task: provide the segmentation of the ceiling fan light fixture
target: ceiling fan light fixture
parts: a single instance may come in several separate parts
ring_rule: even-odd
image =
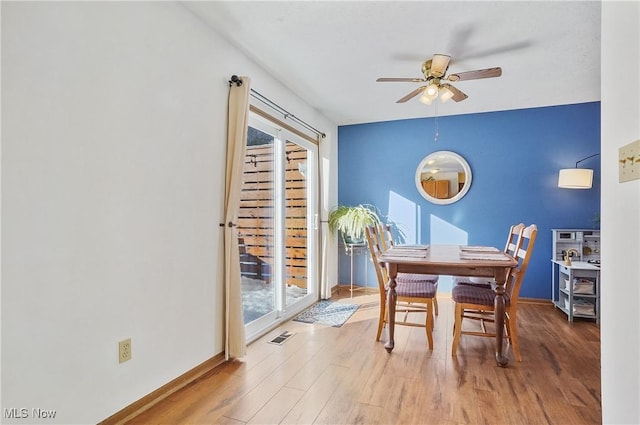
[[[440,90],[440,99],[442,103],[444,103],[451,99],[454,95],[454,94],[448,87],[448,85],[443,85]]]
[[[439,91],[438,85],[432,82],[426,89],[424,93],[424,94],[432,100],[436,99],[438,95]]]
[[[431,66],[430,65],[431,70],[430,74],[436,77],[441,77],[444,75],[448,68],[450,60],[450,56],[441,54],[433,55]]]
[[[426,84],[412,91],[403,97],[396,101],[396,103],[404,103],[417,96],[421,95],[419,99],[422,103],[429,105],[440,95],[441,101],[446,102],[451,99],[456,102],[463,101],[469,97],[454,86],[449,84],[444,84],[444,82],[450,82],[498,77],[502,75],[502,69],[498,67],[461,72],[455,74],[447,75],[451,57],[443,54],[434,54],[432,58],[423,62],[421,69],[424,78],[384,77],[378,78],[376,82],[403,82],[424,83]]]
[[[418,99],[420,102],[426,105],[431,105],[432,102],[432,98],[428,96],[426,90],[425,90],[421,96]]]

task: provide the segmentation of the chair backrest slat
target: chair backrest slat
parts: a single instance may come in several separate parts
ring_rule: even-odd
[[[386,283],[388,280],[388,274],[384,263],[379,260],[382,252],[379,244],[381,239],[378,233],[378,227],[374,225],[365,227],[365,234],[371,257],[378,281],[380,291],[384,292]]]
[[[519,224],[511,226],[507,240],[504,250],[505,253],[510,255],[514,257],[516,256],[517,245],[520,239],[522,231],[524,230],[525,226],[523,223],[519,223]]]
[[[391,228],[390,224],[384,224],[380,223],[377,225],[377,229],[379,241],[379,245],[382,251],[384,251],[395,245],[392,235]]]
[[[511,296],[512,302],[516,302],[517,300],[522,283],[531,258],[537,235],[537,226],[532,224],[523,229],[517,243],[517,254],[513,256],[518,260],[519,263],[517,267],[511,271],[509,283],[506,289]]]

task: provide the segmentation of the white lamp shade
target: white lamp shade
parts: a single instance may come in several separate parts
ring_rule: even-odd
[[[593,170],[587,169],[571,168],[573,169],[561,169],[559,173],[558,184],[558,188],[581,189],[590,189],[592,186],[593,174]]]

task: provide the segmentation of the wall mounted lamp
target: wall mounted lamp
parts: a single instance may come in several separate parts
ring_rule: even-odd
[[[558,188],[579,189],[589,189],[592,187],[593,173],[593,169],[579,169],[578,166],[579,163],[599,155],[601,155],[598,153],[577,161],[574,169],[562,169],[559,171],[558,184]]]

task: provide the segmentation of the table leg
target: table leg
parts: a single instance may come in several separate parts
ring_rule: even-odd
[[[505,367],[508,365],[509,360],[503,353],[504,320],[505,305],[504,300],[505,285],[508,274],[508,270],[501,270],[496,272],[496,285],[495,308],[494,312],[495,316],[496,340],[496,351],[495,356],[498,366]]]
[[[385,348],[388,353],[391,353],[394,347],[394,335],[395,325],[396,307],[397,295],[395,290],[396,284],[397,268],[397,264],[388,264],[389,272],[389,287],[387,291],[387,315],[388,336]]]

